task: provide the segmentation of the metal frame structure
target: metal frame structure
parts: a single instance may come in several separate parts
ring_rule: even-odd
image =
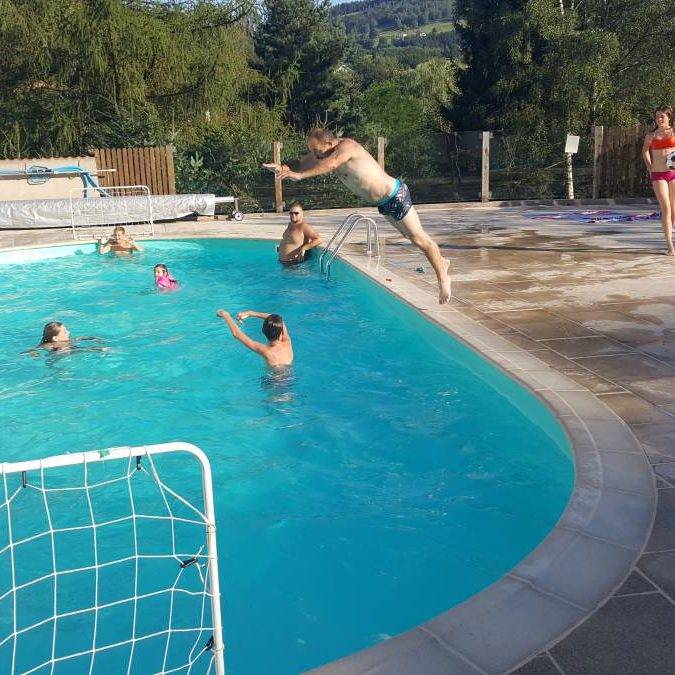
[[[137,463],[145,456],[154,456],[168,453],[183,452],[190,454],[198,460],[201,470],[204,513],[199,512],[204,522],[206,537],[206,547],[208,559],[208,584],[211,601],[212,631],[212,641],[210,649],[213,653],[213,661],[216,675],[225,675],[219,583],[214,500],[211,469],[209,460],[203,451],[195,445],[183,442],[173,442],[160,444],[134,447],[117,447],[104,450],[51,456],[43,459],[0,463],[0,474],[6,481],[6,476],[13,474],[21,474],[23,484],[29,480],[31,472],[41,472],[45,470],[91,463],[136,458]]]
[[[154,236],[154,222],[152,202],[149,188],[144,185],[132,185],[128,186],[72,188],[69,193],[69,202],[73,239],[78,239],[77,229],[109,227],[116,225],[141,225],[149,227],[148,231],[137,233],[144,236]]]
[[[349,235],[354,229],[358,225],[365,222],[367,231],[366,234],[366,255],[371,256],[375,255],[379,260],[380,254],[380,245],[377,224],[373,218],[364,215],[360,213],[352,213],[343,221],[326,245],[319,259],[320,271],[329,277],[332,263],[345,243]]]

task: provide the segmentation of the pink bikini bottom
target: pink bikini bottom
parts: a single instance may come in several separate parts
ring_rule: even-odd
[[[651,172],[651,180],[653,181],[664,180],[669,183],[675,179],[675,170],[671,170],[663,172]]]

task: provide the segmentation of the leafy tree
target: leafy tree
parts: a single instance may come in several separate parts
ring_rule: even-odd
[[[240,22],[242,6],[208,0],[196,3],[146,3],[138,1],[106,0],[85,3],[78,0],[0,0],[0,43],[6,46],[0,77],[0,151],[6,155],[78,154],[100,145],[115,144],[131,145],[166,141],[172,131],[208,110],[218,111],[233,106],[260,77],[248,64],[251,52],[246,49],[245,29]]]
[[[329,22],[328,0],[265,0],[263,8],[263,19],[255,34],[255,50],[259,60],[258,68],[269,78],[268,102],[283,109],[286,120],[298,130],[315,124],[323,118],[331,103],[340,93],[331,89],[335,82],[331,77],[332,70],[341,63],[346,50],[347,41],[343,30]]]

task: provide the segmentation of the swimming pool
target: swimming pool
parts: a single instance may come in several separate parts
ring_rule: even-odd
[[[4,331],[0,339],[0,423],[6,431],[3,461],[108,446],[184,440],[197,444],[210,456],[215,483],[227,664],[230,673],[290,673],[315,666],[401,632],[467,598],[508,571],[542,539],[560,516],[573,487],[570,445],[556,420],[536,398],[440,329],[345,265],[335,266],[330,284],[320,279],[314,267],[278,268],[270,242],[189,240],[147,243],[144,255],[128,260],[77,254],[5,267],[0,284]],[[267,375],[257,357],[233,341],[215,309],[279,311],[287,321],[297,357],[290,377]],[[18,356],[19,352],[37,341],[42,323],[61,319],[77,335],[100,335],[112,350],[105,354],[83,353],[63,358]],[[185,287],[177,294],[152,292],[152,266],[164,261]],[[260,329],[249,319],[246,329],[255,337]]]

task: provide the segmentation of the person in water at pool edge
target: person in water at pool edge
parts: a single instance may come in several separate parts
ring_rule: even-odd
[[[307,259],[310,251],[322,243],[321,237],[304,218],[304,207],[300,201],[296,200],[289,204],[289,215],[290,221],[282,236],[278,249],[279,261],[285,265],[292,265],[300,263]]]
[[[98,253],[105,254],[112,252],[116,254],[129,255],[136,251],[140,252],[142,249],[131,237],[127,236],[125,228],[118,225],[113,230],[112,236],[104,241],[102,237],[98,241]]]
[[[51,352],[56,353],[61,352],[65,353],[77,349],[91,351],[107,351],[106,347],[89,346],[85,347],[80,347],[77,343],[81,341],[100,341],[100,338],[92,336],[85,337],[71,338],[70,333],[64,324],[56,321],[45,324],[41,341],[36,346],[24,351],[32,356],[38,356],[38,349],[45,349]]]
[[[249,349],[263,357],[269,367],[280,367],[290,365],[293,361],[293,351],[291,339],[281,315],[258,312],[249,310],[240,312],[235,316],[240,324],[249,317],[263,319],[262,332],[268,340],[268,344],[263,344],[252,339],[245,334],[227,311],[219,309],[216,315],[226,321],[231,331],[232,335]]]
[[[172,277],[168,270],[167,266],[163,264],[157,264],[154,268],[154,275],[156,288],[159,290],[167,290],[169,291],[178,290],[180,286],[177,280]]]

